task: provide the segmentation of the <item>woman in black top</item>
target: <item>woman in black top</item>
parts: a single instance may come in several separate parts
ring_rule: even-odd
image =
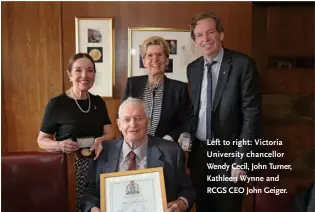
[[[145,103],[149,111],[150,121],[148,132],[148,134],[173,141],[177,141],[182,132],[188,131],[185,124],[189,118],[192,111],[192,109],[187,84],[183,82],[171,79],[170,79],[164,75],[170,68],[170,48],[168,42],[160,36],[155,36],[147,39],[141,44],[140,54],[145,68],[148,74],[147,75],[130,77],[128,78],[126,87],[123,95],[122,100],[132,97],[142,99]]]
[[[39,135],[37,140],[39,147],[48,151],[58,151],[66,153],[75,153],[76,165],[76,193],[77,211],[80,211],[78,204],[84,188],[88,165],[88,159],[78,152],[79,146],[77,142],[83,138],[94,142],[92,149],[95,149],[96,159],[102,150],[102,142],[113,139],[114,136],[110,120],[108,116],[106,105],[100,96],[92,95],[87,91],[94,85],[95,75],[95,64],[92,58],[87,53],[78,53],[70,58],[67,72],[72,86],[70,89],[56,97],[52,98],[47,105],[45,111]]]

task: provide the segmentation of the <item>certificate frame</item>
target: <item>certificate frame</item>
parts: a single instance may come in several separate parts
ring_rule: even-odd
[[[188,64],[196,59],[200,56],[202,56],[202,52],[195,47],[195,44],[190,35],[190,29],[171,28],[145,27],[128,27],[128,77],[135,76],[146,75],[147,71],[142,64],[142,60],[140,54],[140,48],[143,41],[148,38],[154,36],[158,36],[163,37],[169,44],[171,48],[171,41],[175,43],[175,51],[171,49],[171,53],[169,59],[169,66],[165,74],[167,77],[184,82],[188,82],[187,77],[186,70]]]
[[[90,92],[95,95],[99,95],[102,97],[106,97],[113,98],[113,92],[115,84],[115,36],[114,31],[113,18],[110,17],[106,18],[95,18],[75,17],[75,31],[76,53],[82,52],[83,53],[88,53],[93,59],[95,63],[96,72],[94,84],[89,91]]]
[[[117,172],[102,174],[100,176],[100,200],[101,212],[115,212],[117,204],[114,207],[113,201],[119,202],[118,197],[114,195],[118,192],[113,190],[120,188],[120,193],[124,188],[125,195],[125,199],[134,196],[136,199],[140,195],[146,196],[149,192],[153,196],[156,201],[154,205],[156,205],[156,210],[152,210],[150,211],[167,212],[167,204],[163,170],[162,166],[157,168],[153,168],[136,170],[132,171]],[[131,183],[135,183],[132,185],[137,185],[138,193],[128,193],[128,187]],[[153,191],[147,192],[148,191],[143,192],[143,190],[141,186],[146,185],[146,189],[151,184],[150,182],[153,178]],[[155,196],[156,193],[159,196]]]

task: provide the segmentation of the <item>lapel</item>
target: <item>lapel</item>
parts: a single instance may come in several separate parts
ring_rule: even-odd
[[[166,106],[170,103],[167,98],[170,97],[172,97],[170,91],[170,81],[165,75],[164,78],[164,87],[162,103],[162,108],[165,108],[161,110],[160,119],[161,120],[163,120],[164,117],[169,110],[168,109]],[[158,129],[161,122],[160,120],[157,127],[157,129]]]
[[[132,93],[135,95],[132,97],[142,99],[143,94],[145,87],[146,84],[148,80],[148,75],[144,75],[144,76],[138,78],[137,82],[134,84],[133,85],[134,87]]]
[[[203,75],[204,69],[204,59],[202,56],[197,63],[196,66],[195,70],[196,70],[194,74],[197,86],[196,89],[198,93],[197,94],[197,98],[195,103],[194,104],[196,107],[197,111],[199,111],[200,104],[200,100],[201,88]]]
[[[162,156],[161,152],[158,148],[155,143],[155,139],[157,139],[153,137],[148,135],[148,141],[147,158],[147,168],[153,168],[160,167],[164,167],[164,161],[161,160],[161,156]]]
[[[107,156],[107,161],[104,162],[101,166],[101,173],[104,173],[117,172],[117,171],[119,160],[120,155],[123,142],[124,141],[122,137],[119,141],[118,139],[117,142],[111,144],[107,151],[108,155]]]
[[[225,85],[228,79],[231,68],[231,62],[232,60],[230,52],[226,49],[224,49],[224,53],[222,61],[220,68],[218,80],[216,89],[215,94],[213,105],[213,111],[215,111],[221,98]]]

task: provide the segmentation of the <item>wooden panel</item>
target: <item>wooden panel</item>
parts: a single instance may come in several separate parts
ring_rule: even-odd
[[[256,63],[258,71],[260,75],[264,74],[264,72],[266,68],[266,63],[265,56],[267,53],[267,22],[268,8],[266,7],[261,7],[253,6],[252,17],[252,56]]]
[[[119,99],[105,100],[104,98],[105,104],[106,102],[107,109],[112,125],[114,132],[115,138],[120,138],[121,136],[121,134],[116,123],[116,122],[118,111],[119,106],[121,102],[121,100]]]
[[[36,141],[45,106],[50,98],[62,92],[61,56],[60,18],[60,3],[56,2],[2,2],[3,9],[2,35],[6,35],[2,38],[2,51],[6,53],[2,57],[2,101],[3,113],[5,120],[4,124],[7,128],[7,132],[3,139],[6,151],[19,151],[38,150]]]
[[[310,151],[313,149],[314,152],[314,133],[313,135],[314,125],[308,126],[298,126],[294,125],[288,126],[277,126],[271,125],[273,126],[264,126],[264,136],[269,140],[274,140],[278,139],[283,141],[283,146],[275,146],[274,148],[278,149],[286,153],[284,158],[286,162],[290,164],[302,159],[296,157],[298,154],[301,157],[302,152],[307,153],[302,157],[310,157],[307,155],[313,155],[315,153]]]
[[[295,121],[300,120],[310,121],[312,124],[314,120],[314,100],[313,95],[263,95],[262,98],[263,111],[264,117],[271,119],[280,119],[285,121],[291,120]]]
[[[310,6],[289,6],[285,7],[269,7],[268,20],[268,55],[273,56],[294,56],[298,55],[301,56],[305,56],[314,55],[314,7]]]
[[[75,52],[75,17],[113,17],[115,28],[115,49],[116,67],[114,95],[115,98],[120,98],[126,83],[127,77],[127,69],[128,59],[127,55],[128,39],[128,27],[159,27],[182,28],[189,29],[189,23],[194,14],[201,11],[213,11],[221,18],[225,31],[224,45],[229,48],[240,51],[247,54],[251,54],[251,2],[171,2],[62,2],[62,19],[63,45],[64,71],[68,60]],[[70,85],[65,72],[64,73],[64,88],[67,89]],[[176,18],[174,18],[174,11],[176,11]]]
[[[279,151],[284,152],[284,158],[276,158],[275,160],[281,164],[292,164],[293,170],[289,172],[281,172],[281,187],[288,189],[289,195],[293,196],[300,186],[306,187],[313,180],[314,166],[314,71],[312,62],[314,55],[314,7],[290,5],[280,7],[278,6],[260,7],[254,6],[253,11],[253,54],[259,69],[260,69],[263,98],[263,110],[264,122],[263,135],[265,139],[272,140],[278,139],[283,141],[283,145],[270,147]],[[269,201],[265,195],[257,195],[257,206],[259,211],[264,208],[263,205]],[[284,205],[288,205],[288,200],[278,198],[277,201],[281,203],[278,207],[283,209]]]
[[[3,76],[4,70],[8,70],[8,63],[4,61],[8,61],[9,56],[8,51],[9,53],[8,42],[2,42],[4,41],[8,40],[8,30],[5,30],[8,22],[8,12],[7,14],[8,8],[8,4],[2,3],[1,4],[1,15],[2,13],[1,20],[1,25],[3,28],[1,31],[2,43],[1,44],[1,62],[2,66],[1,77],[1,103],[2,101],[1,110],[1,141],[2,139],[1,146],[1,152],[6,152],[7,150],[7,143],[8,139],[7,139],[9,132],[8,134],[7,119],[7,115],[5,112],[5,108],[4,106],[6,101],[4,98],[4,85],[3,81],[4,77]]]
[[[266,94],[312,94],[314,91],[314,70],[310,69],[270,69],[262,73],[261,81],[263,93]]]

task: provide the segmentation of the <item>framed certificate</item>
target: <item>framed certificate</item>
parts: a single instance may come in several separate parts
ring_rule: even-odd
[[[159,167],[160,168],[154,168],[131,171],[109,173],[100,175],[100,203],[102,212],[125,212],[129,211],[136,212],[165,212],[167,209],[167,205],[163,172],[163,168]]]

